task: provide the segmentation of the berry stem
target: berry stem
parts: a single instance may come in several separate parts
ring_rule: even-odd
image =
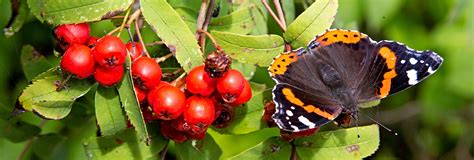
[[[197,22],[197,28],[195,29],[202,29],[206,17],[207,3],[208,0],[202,0],[202,1],[198,17]],[[198,31],[195,36],[196,36],[196,39],[199,39],[200,35],[200,34]]]
[[[129,13],[130,15],[131,8],[128,8],[125,16],[120,27],[119,26],[119,31],[117,35],[117,37],[120,37],[120,35],[126,23],[128,18],[129,18]]]
[[[61,80],[60,84],[57,86],[56,90],[57,92],[61,91],[64,87],[65,84],[69,81],[72,76],[72,74],[69,74],[66,78],[66,79]]]
[[[186,73],[181,74],[180,76],[170,83],[172,85],[180,89],[184,87],[184,85],[186,82]]]
[[[156,59],[157,63],[160,63],[164,61],[175,54],[174,53],[173,51],[172,53],[170,53],[157,59],[157,61]]]
[[[162,41],[156,41],[154,42],[145,44],[145,46],[152,46],[164,44],[164,42]]]
[[[139,41],[142,46],[143,50],[143,51],[147,57],[151,57],[149,53],[146,48],[146,44],[145,46],[143,39],[141,35],[140,26],[138,22],[139,21],[138,17],[135,21],[135,31],[138,36]]]
[[[197,32],[205,34],[210,40],[211,38],[211,40],[213,44],[216,49],[216,50],[221,51],[221,47],[220,47],[215,39],[209,32],[202,30],[197,30]]]
[[[108,33],[107,34],[107,35],[111,35],[118,31],[120,28],[121,27],[118,27]]]
[[[279,18],[279,19],[282,24],[284,28],[282,28],[285,32],[287,28],[285,19],[281,4],[280,5],[280,0],[273,0],[273,2],[277,11]]]
[[[170,142],[166,143],[163,149],[159,152],[160,158],[160,160],[165,160],[166,154],[168,149],[169,143]]]
[[[286,32],[286,27],[280,20],[280,19],[273,11],[266,0],[261,0],[261,2],[262,2],[264,6],[270,14],[272,17],[277,23],[284,32]],[[280,9],[281,11],[281,6]]]

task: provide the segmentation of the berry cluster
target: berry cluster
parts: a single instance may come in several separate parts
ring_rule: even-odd
[[[230,63],[221,67],[228,68],[220,71],[224,71],[218,74],[212,74],[208,69],[213,66],[214,62],[209,62],[208,58],[205,64],[192,69],[187,76],[186,83],[187,98],[184,104],[178,104],[183,105],[182,110],[176,110],[177,104],[172,104],[175,106],[165,109],[159,106],[153,105],[153,109],[156,115],[161,119],[166,120],[161,122],[161,131],[164,136],[179,143],[191,139],[195,139],[199,140],[205,138],[206,132],[209,126],[213,125],[218,128],[225,128],[233,117],[233,107],[236,107],[249,101],[252,95],[250,84],[239,71],[229,68]]]
[[[80,24],[67,24],[56,27],[54,31],[55,35],[60,47],[65,51],[60,63],[62,70],[70,74],[75,76],[79,79],[84,79],[93,76],[94,78],[100,85],[108,87],[115,85],[123,78],[124,72],[124,62],[129,51],[131,54],[132,59],[138,58],[141,54],[141,49],[140,45],[134,45],[134,48],[130,42],[126,46],[118,37],[106,35],[106,36],[99,38],[90,36],[90,26],[86,23],[82,23]]]

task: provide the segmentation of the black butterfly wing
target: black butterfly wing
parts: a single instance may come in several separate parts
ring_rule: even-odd
[[[365,75],[362,82],[357,89],[359,100],[361,103],[383,98],[408,88],[418,83],[434,73],[441,65],[444,59],[434,52],[430,51],[416,51],[398,42],[384,41],[380,41],[376,47],[372,54],[376,56],[371,65],[372,70]]]
[[[341,112],[342,108],[336,104],[331,104],[331,102],[316,95],[309,93],[304,90],[288,84],[283,83],[279,83],[274,87],[273,92],[274,101],[276,104],[276,111],[273,116],[273,118],[280,129],[287,131],[296,132],[302,131],[319,127],[335,119]]]

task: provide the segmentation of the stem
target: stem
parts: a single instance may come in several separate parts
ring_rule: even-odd
[[[297,160],[298,158],[297,159],[296,147],[293,143],[292,141],[291,146],[292,148],[291,153],[290,160]]]
[[[177,78],[173,81],[171,82],[171,86],[172,85],[180,89],[182,89],[183,86],[184,88],[186,73],[184,73],[182,74]]]
[[[34,137],[33,137],[28,140],[17,158],[17,160],[23,160],[26,155],[26,154],[31,146],[33,142],[33,140],[37,138],[37,136],[36,136]],[[47,120],[43,119],[42,120],[38,125],[39,128],[41,128],[46,124]]]
[[[128,28],[132,22],[136,20],[140,15],[141,14],[141,10],[139,9],[135,11],[130,17],[125,26]]]
[[[119,33],[118,33],[117,37],[120,37],[120,35],[126,23],[130,13],[131,9],[130,7],[127,11],[125,16],[119,29]]]
[[[118,31],[120,28],[121,27],[118,27],[108,33],[107,34],[107,35],[111,35]]]
[[[210,0],[210,2],[206,11],[206,15],[203,26],[202,26],[201,30],[203,31],[207,31],[208,27],[208,26],[210,22],[211,17],[214,6],[214,1],[216,0]],[[205,49],[205,44],[206,38],[201,34],[199,37],[199,45],[201,46],[201,50],[203,54]]]
[[[280,0],[273,0],[273,2],[277,11],[279,18],[279,19],[283,26],[284,27],[283,29],[285,32],[287,28],[284,15],[281,4],[280,5]]]
[[[140,19],[136,19],[135,22],[135,32],[137,33],[138,37],[139,40],[141,45],[142,45],[143,51],[147,57],[151,57],[148,51],[147,50],[143,40],[142,35],[141,37],[140,27],[138,23],[138,20]]]
[[[174,52],[168,54],[164,56],[163,56],[156,60],[158,64],[159,63],[160,63],[164,61],[175,54]]]
[[[69,81],[72,76],[72,74],[70,74],[65,78],[67,79],[63,79],[60,83],[56,89],[57,92],[61,91],[66,83]]]
[[[145,46],[152,46],[164,44],[164,42],[162,41],[156,41],[154,42],[145,44]]]
[[[207,0],[202,0],[202,1],[199,14],[197,21],[197,29],[202,29],[206,16],[205,13],[206,15],[207,5]],[[200,34],[198,33],[195,34],[197,40],[200,36]]]
[[[160,153],[160,158],[161,160],[165,160],[166,154],[168,149],[169,143],[170,142],[166,143],[162,151],[160,151],[160,152],[159,155]]]
[[[205,34],[209,39],[211,39],[212,42],[214,46],[217,50],[221,50],[221,48],[218,44],[215,39],[209,32],[201,30],[196,30],[200,33],[201,33]]]
[[[286,32],[286,28],[285,25],[283,25],[279,18],[277,16],[273,11],[269,5],[266,0],[261,0],[261,1],[264,5],[265,7],[268,11],[272,17],[277,23],[284,32]]]

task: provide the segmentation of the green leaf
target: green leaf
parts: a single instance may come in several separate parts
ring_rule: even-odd
[[[146,21],[148,22],[155,32],[170,49],[175,52],[176,58],[187,73],[194,67],[203,64],[203,58],[201,55],[200,48],[197,43],[195,36],[176,12],[165,0],[142,0],[141,3],[142,11]]]
[[[178,159],[183,159],[183,160],[187,159],[200,160],[211,160],[218,159],[222,153],[221,149],[216,143],[211,135],[207,134],[204,139],[199,141],[193,140],[189,140],[183,143],[174,144],[177,152]]]
[[[0,120],[0,125],[2,129],[0,133],[0,137],[5,137],[9,140],[16,143],[24,141],[33,137],[39,134],[40,134],[41,130],[40,128],[34,125],[16,119],[8,120],[2,120],[4,119]]]
[[[250,3],[249,6],[251,11],[251,15],[253,20],[255,24],[255,26],[251,32],[252,35],[258,35],[267,34],[268,32],[267,22],[268,12],[263,6],[263,4],[258,0],[251,0],[254,1]]]
[[[305,46],[318,34],[323,32],[330,27],[333,21],[337,11],[338,4],[338,0],[319,0],[315,2],[307,9],[294,20],[294,22],[289,25],[287,30],[284,34],[285,41],[290,42],[293,48],[297,48]]]
[[[54,159],[54,157],[57,157],[62,154],[64,154],[60,152],[64,151],[66,137],[62,136],[63,135],[55,134],[51,133],[51,134],[42,135],[37,138],[32,144],[31,149],[35,154],[37,156],[41,158],[42,159]]]
[[[240,72],[241,72],[245,79],[250,80],[253,76],[255,72],[256,68],[256,66],[251,64],[247,64],[241,63],[237,61],[233,61],[231,65],[231,68],[239,71]]]
[[[209,30],[223,31],[228,32],[240,34],[247,34],[251,32],[255,25],[255,23],[252,19],[251,8],[249,7],[244,7],[227,15],[219,17],[212,19],[209,25]]]
[[[235,111],[235,116],[232,122],[226,128],[220,129],[215,129],[218,133],[235,134],[244,134],[259,130],[267,126],[261,120],[264,108],[264,98],[263,94],[265,90],[265,85],[261,84],[251,83],[252,91],[252,97],[249,102],[242,106],[235,108],[234,113]]]
[[[19,98],[19,101],[23,108],[29,111],[33,111],[38,114],[45,118],[50,119],[61,119],[65,117],[70,113],[72,104],[77,98],[81,97],[87,93],[92,87],[92,83],[88,80],[80,80],[72,78],[66,83],[65,88],[60,91],[56,91],[57,85],[61,82],[62,78],[56,75],[55,76],[47,77],[43,79],[36,80],[23,91]]]
[[[96,91],[95,100],[95,111],[98,125],[103,136],[113,135],[126,128],[127,127],[126,122],[126,118],[120,106],[120,101],[119,97],[115,88],[107,88],[99,86]]]
[[[130,69],[131,63],[130,57],[128,55],[126,62],[126,68],[127,68],[124,74],[124,76],[122,80],[116,87],[118,91],[120,100],[123,108],[131,123],[134,127],[138,134],[139,140],[144,142],[148,144],[150,139],[149,138],[149,133],[148,133],[140,107],[139,103],[135,94],[133,82],[131,73]]]
[[[291,146],[288,142],[282,141],[280,137],[271,137],[251,148],[246,151],[234,156],[227,159],[232,160],[254,159],[270,160],[286,160],[290,159],[291,150]]]
[[[55,25],[96,21],[112,16],[121,12],[128,8],[132,4],[133,0],[88,0],[74,1],[52,0],[28,0],[29,6],[34,15],[39,19]]]
[[[282,10],[283,10],[286,23],[287,24],[291,24],[295,18],[295,4],[294,0],[285,0],[280,2],[281,4]]]
[[[149,146],[141,142],[139,134],[132,129],[128,129],[122,132],[121,132],[115,136],[99,137],[93,137],[84,142],[83,145],[86,151],[86,156],[90,159],[146,159],[152,157],[160,152],[168,142],[165,138],[159,135],[158,136],[159,130],[155,130],[152,132],[151,142]]]
[[[225,52],[233,58],[237,60],[242,63],[255,64],[259,66],[268,66],[272,62],[273,58],[284,51],[284,41],[280,36],[276,35],[259,35],[261,36],[246,35],[224,32],[212,31],[212,34],[216,40]]]
[[[373,154],[378,148],[380,140],[379,135],[379,129],[377,125],[367,125],[369,126],[356,127],[345,129],[333,130],[335,131],[319,132],[312,136],[300,138],[295,140],[294,143],[297,147],[296,149],[300,159],[361,159],[369,156]]]
[[[55,66],[57,67],[53,67],[47,70],[40,74],[39,74],[30,81],[32,82],[43,79],[47,77],[52,77],[57,75],[61,75],[61,71],[59,66]]]
[[[12,15],[12,6],[11,1],[6,1],[6,0],[4,1],[0,1],[0,8],[3,8],[0,11],[0,28],[1,28],[5,27],[8,23]]]
[[[15,33],[19,31],[25,22],[29,17],[30,13],[30,11],[28,8],[27,1],[25,0],[21,0],[19,5],[20,5],[18,9],[18,13],[14,18],[13,22],[8,26],[6,26],[4,30],[4,34],[8,37],[10,37],[14,35]]]
[[[51,65],[50,65],[45,57],[37,51],[30,45],[25,45],[27,46],[23,46],[21,53],[21,62],[24,74],[28,81],[30,81],[38,75],[51,68]]]

